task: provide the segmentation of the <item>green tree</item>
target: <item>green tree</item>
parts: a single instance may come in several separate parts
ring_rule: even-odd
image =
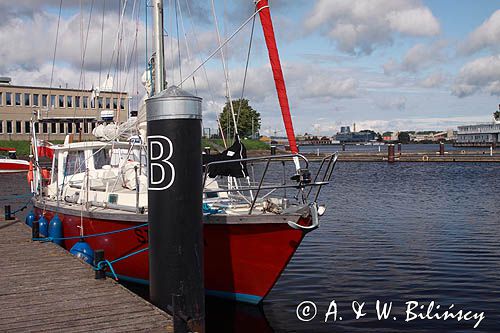
[[[494,111],[494,118],[496,121],[500,121],[500,111],[496,111],[495,113]]]
[[[406,144],[410,143],[410,137],[409,133],[405,132],[400,132],[398,136],[398,141],[402,143],[402,144]]]
[[[260,113],[256,111],[249,105],[249,101],[245,99],[232,100],[233,106],[238,125],[238,132],[241,138],[256,136],[261,126]],[[230,138],[234,137],[234,124],[229,103],[227,101],[220,116],[220,123],[226,137]]]

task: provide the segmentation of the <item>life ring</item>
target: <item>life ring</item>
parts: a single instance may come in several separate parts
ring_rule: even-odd
[[[28,173],[27,174],[27,178],[28,184],[32,184],[31,183],[33,180],[33,164],[31,160],[29,163]]]
[[[51,184],[50,183],[51,178],[51,174],[50,170],[43,168],[41,170],[41,174],[42,180],[44,184],[45,185]]]
[[[422,157],[422,161],[427,162],[428,162],[429,158],[427,155],[423,155]]]

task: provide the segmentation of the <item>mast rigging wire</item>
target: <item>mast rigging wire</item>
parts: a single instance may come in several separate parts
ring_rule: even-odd
[[[223,47],[220,48],[221,59],[225,78],[226,88],[226,95],[230,107],[232,119],[233,120],[234,132],[235,138],[239,138],[238,130],[236,120],[231,94],[230,87],[229,74],[227,69],[224,55],[223,46],[221,42],[220,32],[216,13],[214,0],[211,0],[211,7],[217,34],[218,45]],[[228,135],[229,138],[229,132]]]

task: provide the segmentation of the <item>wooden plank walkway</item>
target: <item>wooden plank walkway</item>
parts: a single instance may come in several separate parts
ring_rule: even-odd
[[[173,326],[170,316],[109,278],[105,280],[95,280],[93,269],[87,264],[74,257],[60,247],[52,243],[31,242],[31,231],[24,223],[17,221],[4,221],[2,216],[0,220],[0,332],[86,332],[90,331],[109,332],[173,332]]]

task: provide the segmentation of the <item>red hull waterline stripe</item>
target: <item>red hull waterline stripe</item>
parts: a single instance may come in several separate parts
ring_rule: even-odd
[[[290,109],[285,84],[278,51],[272,22],[270,12],[268,5],[268,0],[261,0],[257,2],[257,9],[260,10],[259,14],[268,51],[273,73],[280,106],[285,127],[290,147],[291,152],[295,154],[299,152],[298,151],[290,111]]]

